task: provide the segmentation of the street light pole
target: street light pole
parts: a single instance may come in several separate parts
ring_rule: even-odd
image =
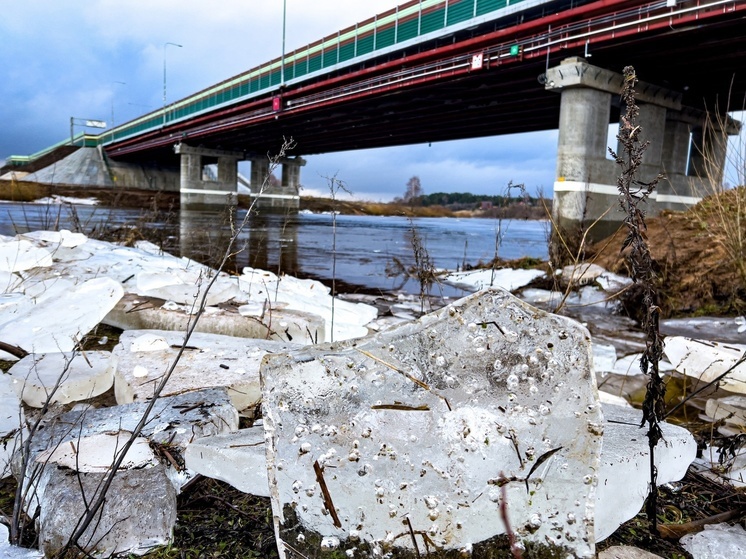
[[[281,80],[280,85],[284,87],[285,79],[285,50],[286,28],[286,0],[283,0],[283,17],[282,40],[282,44],[281,67]]]
[[[111,125],[112,129],[115,125],[114,112],[114,93],[112,90],[111,101]],[[115,84],[126,85],[126,82],[118,81],[113,81],[112,84]]]
[[[183,45],[170,42],[166,42],[163,46],[163,124],[165,127],[166,121],[166,115],[167,93],[167,57],[166,59],[167,46],[170,45],[182,48]]]

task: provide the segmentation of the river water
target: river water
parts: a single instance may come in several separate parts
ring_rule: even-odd
[[[489,261],[497,254],[506,260],[524,256],[547,259],[547,223],[542,221],[442,218],[418,218],[313,214],[301,213],[293,216],[277,215],[250,216],[238,239],[238,252],[230,261],[229,268],[239,272],[246,265],[277,272],[318,279],[330,285],[333,278],[340,282],[339,291],[404,291],[419,294],[419,284],[401,272],[414,264],[413,237],[417,237],[435,267],[453,269]],[[214,265],[224,251],[232,227],[224,212],[193,212],[155,213],[134,209],[111,209],[98,206],[2,203],[0,207],[0,234],[7,235],[38,229],[78,229],[85,233],[121,240],[139,238],[139,232],[147,231],[147,237],[164,246],[165,250]],[[234,226],[246,218],[246,210],[238,210],[232,217]],[[438,294],[457,296],[463,294],[452,288],[439,287]]]

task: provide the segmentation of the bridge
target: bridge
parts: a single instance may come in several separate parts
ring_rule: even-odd
[[[607,125],[619,119],[620,69],[632,64],[643,82],[638,89],[643,130],[652,143],[643,165],[643,178],[664,171],[668,178],[656,194],[655,207],[680,209],[697,200],[710,170],[723,168],[724,150],[723,135],[737,133],[739,124],[723,118],[730,98],[739,106],[746,96],[746,52],[746,0],[413,0],[94,137],[79,135],[72,143],[100,146],[113,173],[134,164],[167,170],[151,176],[151,188],[180,189],[184,206],[224,203],[227,192],[235,191],[237,160],[252,160],[252,191],[257,189],[267,171],[267,154],[278,153],[284,138],[293,138],[296,148],[283,162],[283,185],[269,194],[281,199],[296,195],[303,155],[506,134],[559,128],[560,135],[554,198],[561,217],[569,225],[600,215],[615,195],[616,165],[605,157]],[[205,178],[204,165],[218,164],[217,176]],[[135,187],[123,172],[119,185]],[[619,218],[612,213],[603,219],[613,226]]]

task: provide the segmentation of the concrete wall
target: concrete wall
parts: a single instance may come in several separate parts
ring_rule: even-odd
[[[68,185],[85,187],[138,189],[158,191],[178,191],[180,179],[178,167],[149,166],[110,160],[98,148],[82,147],[63,158],[35,172],[25,176],[22,180],[55,185]]]

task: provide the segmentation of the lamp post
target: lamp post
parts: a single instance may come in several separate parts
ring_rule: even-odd
[[[167,46],[170,45],[181,48],[183,47],[183,45],[170,42],[166,42],[163,46],[163,124],[165,127],[166,121],[166,115],[167,93],[167,59],[166,54],[167,50]]]
[[[281,76],[280,87],[284,86],[285,80],[285,51],[286,29],[286,4],[287,0],[283,0],[283,15],[282,38],[282,43],[281,66]]]
[[[112,89],[111,102],[111,120],[110,124],[112,128],[115,126],[114,111],[114,93]],[[112,84],[126,85],[126,82],[118,81],[113,81]]]

